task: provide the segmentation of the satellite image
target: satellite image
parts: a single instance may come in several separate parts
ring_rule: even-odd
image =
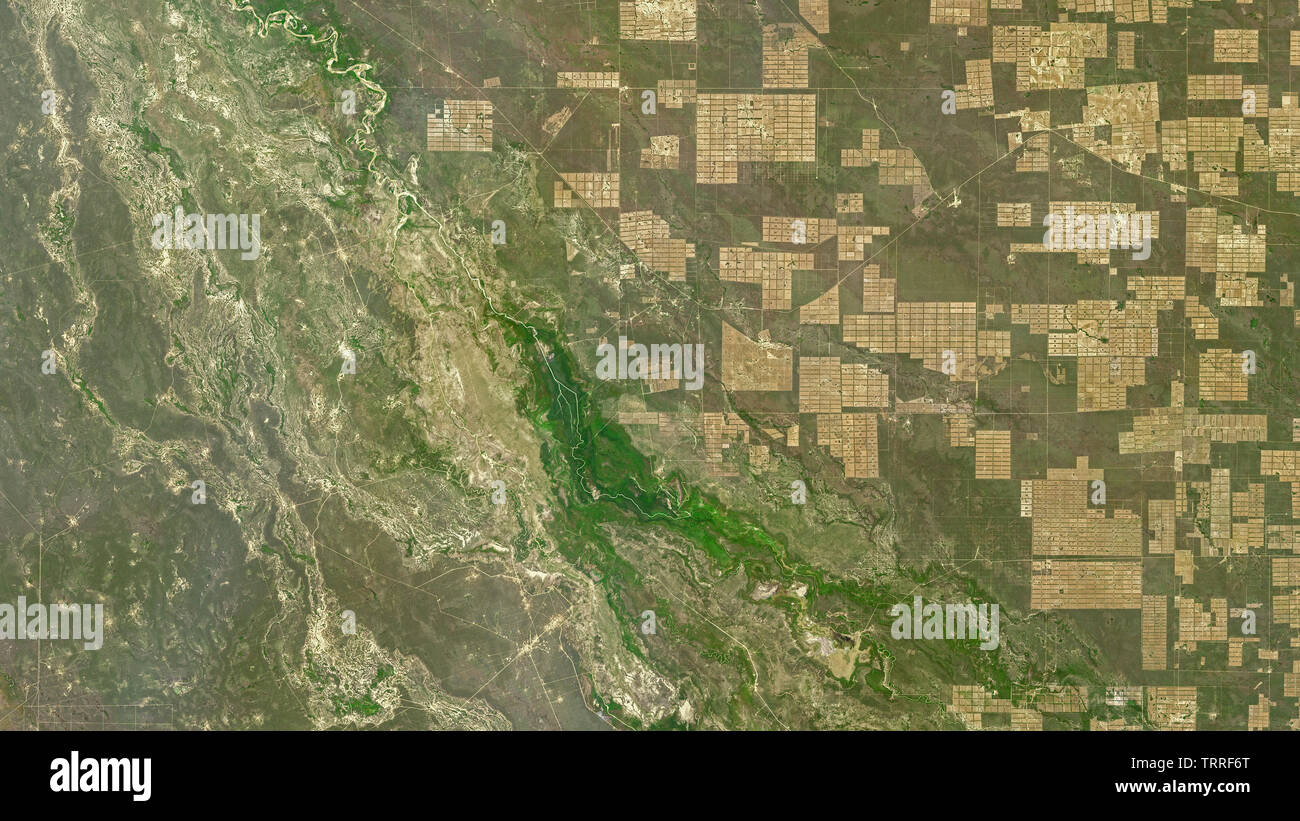
[[[1300,730],[1300,11],[1295,0],[0,0],[0,730]],[[55,778],[96,765],[71,755]]]

